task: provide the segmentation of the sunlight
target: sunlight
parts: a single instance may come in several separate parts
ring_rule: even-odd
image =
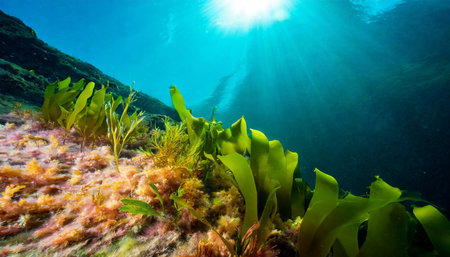
[[[285,20],[289,18],[289,11],[292,6],[292,0],[211,0],[207,6],[207,11],[211,17],[211,21],[217,26],[225,30],[237,31],[235,30],[244,31],[245,32],[255,27],[272,24],[274,22]]]

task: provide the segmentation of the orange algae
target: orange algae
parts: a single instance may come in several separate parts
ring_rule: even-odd
[[[3,198],[6,199],[11,199],[15,193],[26,187],[27,186],[21,185],[22,186],[16,185],[9,185],[5,190],[3,193]]]
[[[7,122],[4,126],[6,130],[12,130],[16,129],[15,123],[9,123]]]
[[[231,256],[225,245],[223,243],[218,235],[212,231],[208,231],[207,236],[199,241],[193,254],[186,254],[178,255],[181,257],[229,257]]]
[[[221,216],[220,216],[217,222],[217,231],[224,236],[224,237],[229,239],[234,238],[239,230],[241,223],[241,219],[238,217],[232,217],[225,215]]]
[[[230,217],[240,217],[244,211],[244,205],[245,207],[244,201],[239,191],[236,187],[231,187],[228,189],[213,193],[214,198],[212,202],[212,211],[218,215],[224,214]]]
[[[38,161],[34,158],[28,162],[26,168],[24,169],[32,175],[42,175],[40,174],[44,173],[45,169],[39,165]]]

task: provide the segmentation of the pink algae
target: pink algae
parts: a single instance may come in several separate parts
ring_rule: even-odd
[[[0,128],[0,236],[13,236],[18,234],[31,232],[30,239],[13,247],[3,247],[0,251],[0,257],[3,253],[7,253],[13,249],[15,253],[34,248],[44,249],[53,248],[64,248],[73,243],[89,241],[103,244],[127,233],[128,229],[142,221],[142,215],[134,215],[120,211],[121,199],[126,198],[133,190],[128,182],[121,174],[117,174],[110,164],[113,158],[108,147],[94,147],[81,153],[78,143],[67,138],[64,146],[62,141],[63,130],[47,128],[36,121],[37,125],[29,122],[21,126],[4,126]],[[105,233],[110,235],[107,240],[103,240]]]

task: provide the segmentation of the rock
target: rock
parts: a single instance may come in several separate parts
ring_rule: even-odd
[[[41,76],[37,76],[32,72],[28,71],[17,65],[3,59],[0,59],[0,80],[1,82],[0,86],[2,94],[17,96],[18,99],[26,100],[38,106],[42,104],[44,97],[44,91],[46,86],[50,83],[45,77]]]
[[[0,114],[0,125],[4,125],[7,123],[13,123],[18,126],[19,126],[23,125],[26,121],[24,118],[17,116],[9,114]]]
[[[117,95],[127,96],[130,88],[117,80],[103,73],[98,69],[90,64],[63,53],[47,44],[38,38],[34,30],[28,27],[20,20],[14,17],[8,15],[0,11],[0,89],[2,94],[13,96],[19,101],[29,101],[38,106],[42,105],[45,86],[59,79],[64,79],[70,76],[74,82],[84,77],[87,82],[91,81],[95,82],[98,88],[103,84],[109,83],[109,90]],[[134,106],[148,113],[166,115],[174,119],[178,120],[178,116],[174,110],[160,101],[144,93],[138,93]]]

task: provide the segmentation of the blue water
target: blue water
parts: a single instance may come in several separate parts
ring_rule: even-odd
[[[224,6],[217,6],[217,1],[172,0],[156,1],[66,1],[0,0],[0,9],[21,19],[36,31],[39,38],[62,51],[90,63],[126,84],[136,83],[136,88],[170,105],[169,86],[174,83],[180,90],[196,116],[210,117],[212,107],[217,106],[216,117],[229,125],[243,114],[249,127],[263,131],[272,139],[279,139],[286,148],[299,153],[301,173],[311,184],[315,180],[312,170],[316,167],[335,176],[342,187],[362,194],[374,175],[379,175],[388,182],[403,189],[422,192],[424,198],[449,209],[450,153],[450,1],[442,0],[341,0],[319,0],[283,1],[284,7],[242,25],[242,15],[223,14]]]

